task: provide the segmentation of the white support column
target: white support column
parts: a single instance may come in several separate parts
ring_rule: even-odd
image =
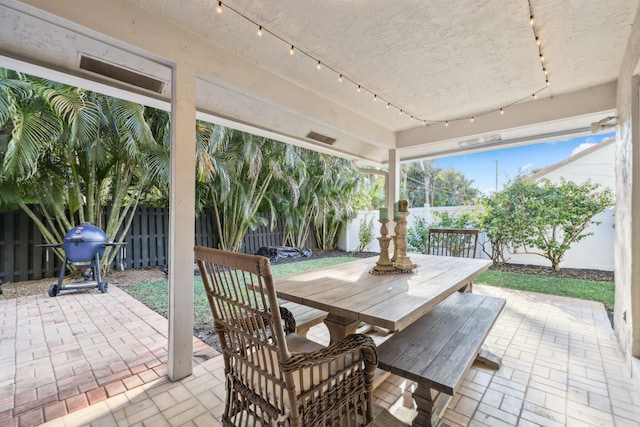
[[[192,374],[193,335],[194,238],[195,220],[195,167],[196,73],[186,65],[179,63],[173,67],[171,114],[171,158],[169,228],[169,303],[168,311],[169,329],[168,375],[171,380],[176,381]]]

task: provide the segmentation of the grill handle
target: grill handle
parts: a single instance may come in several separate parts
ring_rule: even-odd
[[[85,238],[81,236],[73,236],[65,239],[66,242],[73,243],[77,244],[85,241]]]

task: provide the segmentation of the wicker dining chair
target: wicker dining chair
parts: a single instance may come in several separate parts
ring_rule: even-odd
[[[377,364],[376,346],[371,338],[360,334],[354,334],[331,346],[324,347],[294,333],[285,334],[285,326],[288,331],[295,329],[295,319],[279,307],[268,258],[196,246],[195,252],[198,265],[214,319],[214,326],[219,338],[224,359],[227,395],[222,420],[224,426],[371,426],[373,422],[373,377]],[[288,320],[284,326],[283,315]]]
[[[428,254],[459,257],[476,258],[478,235],[480,230],[474,229],[456,229],[430,228],[428,234],[428,239],[427,246]],[[462,292],[472,292],[473,287],[473,283],[471,282],[459,290]]]

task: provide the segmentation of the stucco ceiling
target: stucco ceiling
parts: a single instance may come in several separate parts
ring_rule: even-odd
[[[473,116],[509,105],[522,99],[528,101],[532,94],[547,86],[529,19],[528,1],[524,0],[492,1],[458,0],[454,2],[414,0],[392,1],[348,0],[305,1],[295,0],[274,0],[266,2],[225,0],[222,14],[215,13],[216,2],[209,0],[178,2],[171,0],[127,0],[132,3],[158,14],[275,73],[397,131],[416,126],[410,117],[441,121]],[[542,98],[575,91],[616,80],[638,1],[634,0],[533,0],[534,25],[539,35],[551,86],[537,95]],[[318,71],[314,60],[301,54],[289,56],[289,45],[266,33],[263,37],[256,37],[257,25],[231,11],[226,4],[354,81],[338,84],[338,74],[324,67]],[[373,102],[371,93],[355,91],[357,83],[404,110],[406,114],[400,115],[398,109],[387,110],[385,102]]]
[[[386,160],[388,148],[397,148],[405,159],[459,150],[463,140],[500,138],[492,146],[520,142],[587,127],[589,122],[611,108],[616,81],[639,0],[530,0],[535,26],[530,26],[528,0],[384,1],[358,0],[272,0],[267,2],[224,0],[222,14],[216,13],[217,0],[129,0],[112,2],[115,15],[124,3],[151,16],[226,51],[269,75],[262,80],[255,72],[248,78],[214,72],[200,74],[198,104],[202,111],[282,136],[282,140],[303,141],[309,129],[337,138],[336,152],[377,162]],[[7,58],[27,59],[64,72],[77,72],[79,54],[88,54],[169,82],[172,70],[165,63],[151,60],[135,46],[119,44],[117,31],[108,32],[108,26],[134,24],[135,16],[105,16],[105,22],[96,23],[86,16],[109,3],[104,1],[76,2],[83,11],[67,11],[63,2],[0,0],[0,53]],[[268,91],[270,75],[291,86],[285,95]],[[547,88],[533,29],[539,36],[551,85]],[[167,83],[158,98],[167,97],[171,88]],[[265,30],[262,38],[255,35],[259,24]],[[159,36],[166,30],[160,24],[155,30]],[[290,43],[296,47],[296,54],[289,55]],[[212,53],[212,62],[221,57]]]

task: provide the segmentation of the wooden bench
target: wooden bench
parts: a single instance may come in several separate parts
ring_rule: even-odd
[[[328,315],[328,312],[288,301],[281,300],[280,306],[284,307],[292,313],[296,321],[296,333],[305,337],[310,328],[323,322]]]
[[[449,401],[457,390],[469,369],[480,352],[484,341],[505,305],[505,299],[466,293],[455,293],[408,327],[396,333],[378,347],[379,368],[400,376],[417,382],[418,386],[413,393],[418,412],[412,426],[437,426]],[[501,361],[496,357],[495,363],[498,367]]]

